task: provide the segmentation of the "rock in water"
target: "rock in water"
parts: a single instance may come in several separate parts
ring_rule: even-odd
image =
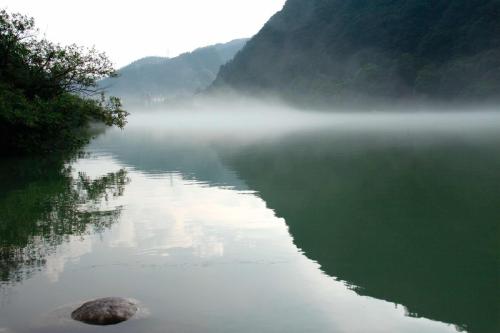
[[[93,325],[114,325],[132,318],[138,310],[138,306],[133,300],[113,297],[94,300],[84,303],[83,305],[71,313],[72,319]]]

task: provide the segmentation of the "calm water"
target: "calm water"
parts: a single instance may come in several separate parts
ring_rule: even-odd
[[[0,332],[303,332],[500,332],[500,227],[500,116],[495,114],[343,115],[316,115],[276,114],[270,118],[260,115],[226,114],[210,115],[202,114],[145,114],[133,117],[126,131],[110,130],[93,141],[79,156],[41,160],[5,160],[1,162],[0,221]],[[145,308],[137,319],[112,327],[93,327],[71,321],[68,314],[82,301],[104,296],[121,296],[139,299]]]

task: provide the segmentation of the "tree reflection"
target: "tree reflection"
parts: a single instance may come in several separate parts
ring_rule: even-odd
[[[75,176],[71,167],[66,164],[62,158],[54,158],[47,160],[8,160],[1,166],[2,176],[5,186],[0,192],[0,283],[15,283],[30,277],[35,272],[43,268],[47,257],[56,250],[58,246],[69,240],[71,236],[81,236],[102,232],[116,222],[121,212],[121,206],[113,206],[112,198],[122,196],[129,180],[124,169],[92,179],[84,173],[79,173]]]

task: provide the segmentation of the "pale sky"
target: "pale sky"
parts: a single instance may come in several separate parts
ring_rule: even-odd
[[[174,56],[200,47],[228,41],[238,38],[250,37],[257,33],[269,18],[283,7],[285,0],[146,0],[139,1],[93,0],[78,1],[71,0],[0,0],[0,8],[6,8],[10,12],[19,12],[34,17],[40,30],[49,40],[63,44],[76,43],[83,46],[94,46],[99,50],[105,52],[118,68],[144,56]]]

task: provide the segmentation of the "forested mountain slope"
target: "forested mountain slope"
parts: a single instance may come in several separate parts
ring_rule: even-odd
[[[480,102],[497,101],[500,94],[500,0],[288,0],[282,10],[273,16],[257,35],[249,41],[242,51],[230,62],[222,68],[213,86],[256,92],[276,92],[289,99],[308,101],[321,100],[325,102],[348,103],[359,103],[378,100],[423,100]]]

